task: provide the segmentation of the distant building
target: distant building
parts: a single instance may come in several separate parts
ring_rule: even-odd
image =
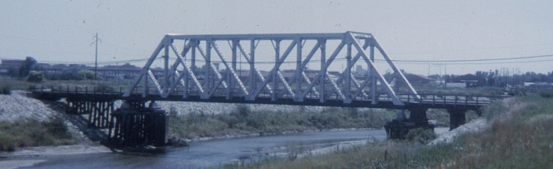
[[[464,83],[466,88],[473,87],[481,87],[486,85],[486,79],[481,77],[476,76],[471,74],[465,74],[467,75],[458,76],[452,79],[451,80],[452,83]]]
[[[2,59],[0,65],[0,75],[7,75],[9,71],[10,68],[18,70],[21,65],[23,64],[24,60],[14,60]]]
[[[24,60],[8,60],[2,59],[0,65],[0,67],[20,67],[24,62]]]
[[[413,74],[406,74],[405,77],[409,82],[410,84],[415,85],[425,85],[435,81],[437,80],[421,75]]]
[[[548,89],[553,88],[553,84],[545,82],[524,82],[524,86],[525,88],[540,89]]]

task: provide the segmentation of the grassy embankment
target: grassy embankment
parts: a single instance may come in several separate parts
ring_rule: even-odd
[[[79,142],[79,139],[72,133],[68,129],[62,117],[58,116],[54,116],[49,119],[44,121],[40,121],[33,119],[25,119],[23,118],[12,121],[0,121],[0,152],[5,151],[13,151],[19,147],[40,146],[63,145],[75,144]],[[0,84],[0,94],[9,95],[12,90],[26,90],[37,84],[18,80],[10,80],[9,78],[5,78]],[[48,81],[37,85],[52,86],[63,86],[80,87],[93,84],[96,84],[91,81]]]
[[[78,139],[73,134],[69,132],[67,127],[61,118],[54,117],[46,121],[43,122],[31,119],[19,119],[12,122],[0,121],[0,151],[14,151],[18,147],[38,146],[61,145],[66,145],[78,143]]]
[[[494,102],[485,110],[484,115],[488,120],[490,127],[478,132],[464,134],[456,138],[453,143],[433,145],[421,144],[417,141],[378,141],[370,142],[365,145],[344,150],[340,150],[330,154],[296,159],[267,159],[240,166],[236,164],[229,164],[220,167],[225,168],[360,168],[549,168],[553,167],[553,133],[549,131],[553,126],[553,97],[553,92],[542,92],[541,96],[536,95],[523,97],[516,97]]]

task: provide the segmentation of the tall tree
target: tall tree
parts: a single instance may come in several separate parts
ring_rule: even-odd
[[[23,63],[19,68],[19,77],[25,77],[29,75],[30,71],[37,62],[33,57],[28,56]]]

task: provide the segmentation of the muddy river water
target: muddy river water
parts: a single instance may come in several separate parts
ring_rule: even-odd
[[[27,157],[23,159],[11,159],[11,161],[17,163],[18,160],[34,160],[34,165],[21,168],[50,168],[63,169],[86,168],[112,168],[116,169],[137,168],[195,168],[214,167],[228,163],[234,163],[247,162],[264,158],[270,158],[274,157],[289,158],[300,157],[306,155],[313,155],[337,150],[351,146],[363,144],[372,139],[381,140],[386,139],[386,134],[384,130],[358,130],[354,131],[336,131],[308,132],[293,134],[269,136],[228,139],[197,142],[188,147],[181,147],[177,148],[171,147],[166,148],[165,153],[155,154],[127,153],[103,153],[72,155],[62,155],[31,157]],[[435,132],[440,133],[447,131],[445,128],[437,128]]]

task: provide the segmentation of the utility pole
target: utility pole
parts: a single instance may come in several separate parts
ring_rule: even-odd
[[[94,38],[94,42],[90,43],[92,44],[90,45],[95,44],[95,63],[94,76],[94,80],[97,80],[97,64],[98,48],[98,41],[102,41],[98,38],[98,33],[96,33],[94,37],[92,38]]]

